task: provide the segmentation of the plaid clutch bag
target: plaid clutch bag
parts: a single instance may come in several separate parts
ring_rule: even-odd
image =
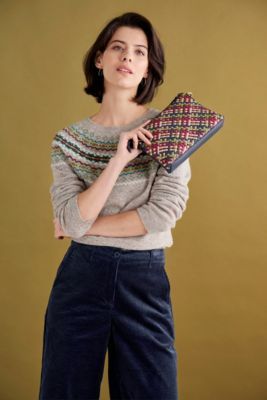
[[[146,129],[150,131],[153,135],[150,146],[141,140],[138,141],[138,147],[144,153],[149,155],[165,168],[169,174],[175,169],[187,158],[201,146],[224,125],[224,116],[212,110],[197,102],[193,97],[191,92],[184,93],[178,93],[169,105],[155,117],[151,119],[149,123],[142,126]],[[129,139],[127,147],[129,151],[133,146],[133,140]]]

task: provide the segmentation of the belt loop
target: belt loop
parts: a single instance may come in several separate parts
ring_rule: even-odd
[[[152,268],[152,262],[153,250],[149,250],[149,268]]]

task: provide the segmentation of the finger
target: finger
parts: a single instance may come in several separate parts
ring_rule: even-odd
[[[137,149],[138,147],[138,136],[136,135],[135,134],[133,138],[134,142],[134,149]]]
[[[140,128],[140,131],[144,133],[150,137],[152,138],[153,136],[152,132],[151,132],[148,130],[144,128]]]
[[[146,121],[142,124],[140,125],[143,126],[147,124],[152,120],[150,119]]]
[[[149,145],[151,144],[151,142],[145,135],[145,134],[140,131],[139,130],[138,135],[139,137]]]
[[[139,129],[146,125],[146,123],[147,125],[149,121],[147,121],[143,123],[138,126],[137,125],[137,129]]]

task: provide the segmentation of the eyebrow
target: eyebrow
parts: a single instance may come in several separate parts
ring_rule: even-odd
[[[120,40],[113,40],[113,42],[112,40],[110,44],[114,42],[119,42],[124,44],[127,42]],[[143,45],[137,44],[136,44],[133,46],[144,47],[146,50],[147,48],[147,47]]]

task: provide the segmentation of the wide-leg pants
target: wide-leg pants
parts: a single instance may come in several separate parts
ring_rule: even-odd
[[[45,314],[44,323],[42,362],[39,396],[39,400],[80,400],[99,399],[106,352],[108,351],[108,372],[110,400],[178,400],[177,367],[177,355],[174,345],[174,324],[170,293],[170,284],[165,268],[165,256],[164,249],[140,250],[127,250],[116,247],[81,244],[72,240],[58,268],[51,290]]]

